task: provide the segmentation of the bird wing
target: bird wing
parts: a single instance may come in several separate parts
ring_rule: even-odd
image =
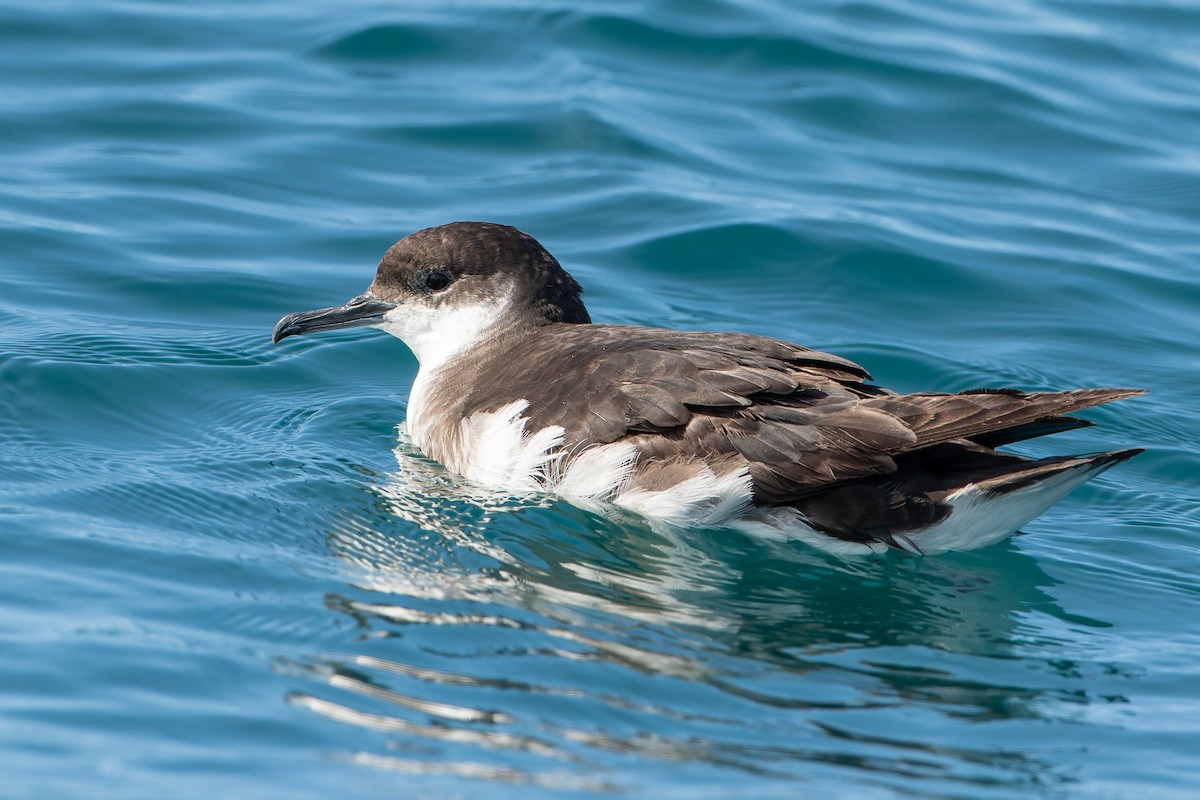
[[[666,461],[729,457],[748,462],[758,502],[785,503],[838,483],[896,471],[895,457],[951,440],[1004,441],[1004,431],[1063,430],[1052,420],[1066,413],[1141,392],[1121,389],[1092,389],[1028,394],[1013,390],[978,390],[956,394],[929,393],[898,395],[868,383],[869,373],[849,360],[777,340],[745,334],[698,332],[602,325],[560,325],[539,329],[519,346],[481,366],[465,405],[475,408],[503,405],[499,392],[528,399],[529,431],[556,424],[565,430],[564,445],[570,449],[630,440],[643,458]],[[486,396],[496,390],[494,403]]]

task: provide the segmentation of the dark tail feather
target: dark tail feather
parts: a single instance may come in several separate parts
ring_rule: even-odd
[[[995,448],[1023,440],[1090,426],[1093,422],[1063,415],[1111,402],[1145,394],[1146,390],[1122,388],[1074,389],[1061,392],[1031,394],[1026,397],[1046,408],[1047,416],[1007,428],[989,431],[969,437],[971,441],[989,448]],[[995,390],[974,390],[962,394],[1004,392]]]
[[[1029,393],[1027,397],[1045,407],[1047,411],[1055,415],[1061,415],[1116,401],[1146,394],[1148,390],[1125,388],[1092,388],[1090,389],[1078,389],[1050,392]]]
[[[1066,416],[1052,416],[1010,428],[978,435],[970,438],[974,443],[993,449],[1016,442],[1047,435],[1094,425],[1092,421]]]

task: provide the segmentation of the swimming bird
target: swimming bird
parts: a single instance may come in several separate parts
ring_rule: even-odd
[[[1005,444],[1090,425],[1070,412],[1144,393],[1136,389],[1106,388],[1027,393],[1014,389],[981,389],[956,393],[899,394],[875,385],[866,370],[850,360],[783,341],[741,333],[703,332],[592,323],[577,283],[534,238],[512,227],[486,222],[457,222],[413,232],[387,250],[367,291],[341,306],[288,314],[274,327],[273,342],[298,334],[355,327],[376,327],[401,339],[420,361],[408,404],[406,424],[411,439],[425,454],[477,485],[512,492],[550,492],[584,506],[611,504],[669,525],[740,529],[753,534],[798,539],[842,555],[897,549],[923,554],[979,548],[1006,538],[1086,480],[1142,451],[1138,449],[1033,459],[996,450]]]

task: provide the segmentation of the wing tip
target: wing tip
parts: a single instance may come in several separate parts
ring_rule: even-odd
[[[1142,453],[1146,452],[1146,448],[1138,447],[1133,448],[1129,448],[1097,454],[1095,463],[1107,466],[1113,465],[1130,459]]]

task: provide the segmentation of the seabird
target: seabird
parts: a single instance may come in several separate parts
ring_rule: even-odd
[[[286,315],[273,330],[273,341],[316,331],[361,327],[377,327],[401,339],[420,361],[405,420],[412,440],[424,453],[470,481],[507,492],[545,491],[585,506],[607,503],[671,525],[734,528],[762,535],[800,539],[833,553],[878,553],[890,547],[923,554],[980,548],[1009,536],[1076,487],[1141,449],[1030,459],[995,449],[1015,442],[1092,424],[1068,413],[1144,393],[1135,389],[1107,388],[1028,393],[1013,389],[981,389],[963,392],[899,394],[875,385],[866,370],[850,360],[779,340],[740,333],[702,332],[591,323],[577,283],[534,238],[512,227],[484,222],[457,222],[416,231],[387,250],[367,291],[344,305]]]

